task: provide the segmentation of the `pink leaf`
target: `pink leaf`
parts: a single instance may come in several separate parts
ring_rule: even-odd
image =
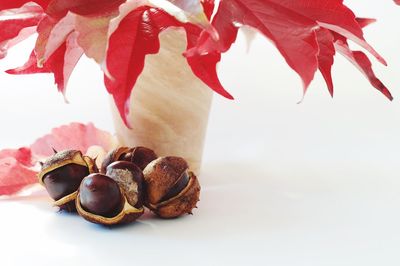
[[[8,157],[6,158],[0,159],[0,195],[9,195],[13,194],[17,192],[28,185],[34,184],[38,182],[36,175],[37,175],[37,172],[28,168],[21,163],[16,159],[12,157]]]
[[[32,160],[32,156],[30,148],[24,147],[23,148],[15,149],[9,149],[1,150],[0,153],[0,160],[10,157],[12,157],[16,159],[17,161],[18,162],[25,166],[29,166],[28,167],[35,165],[34,164]]]
[[[73,123],[53,129],[51,133],[39,139],[33,144],[29,148],[25,147],[18,149],[8,149],[0,151],[0,195],[10,195],[19,191],[28,185],[34,184],[38,182],[37,177],[37,170],[35,167],[38,161],[53,154],[53,147],[57,150],[72,149],[76,149],[80,150],[85,154],[90,147],[99,146],[107,152],[115,147],[117,142],[113,136],[107,132],[98,129],[92,124],[85,125],[78,123]]]
[[[53,154],[53,148],[59,151],[66,149],[74,149],[81,150],[84,154],[89,147],[95,145],[100,146],[107,151],[111,150],[116,144],[115,138],[108,132],[98,129],[91,123],[86,125],[78,123],[71,123],[71,124],[62,126],[58,128],[54,128],[51,133],[39,139],[33,144],[31,146],[32,153],[38,156],[48,156]]]

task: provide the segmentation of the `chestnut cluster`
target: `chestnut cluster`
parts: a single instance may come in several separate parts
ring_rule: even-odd
[[[187,163],[183,158],[171,156],[167,157],[158,157],[153,150],[143,147],[120,147],[108,153],[101,165],[100,170],[96,166],[95,159],[83,155],[79,150],[68,150],[57,152],[42,164],[42,169],[38,176],[40,182],[46,189],[51,198],[55,200],[54,205],[69,212],[76,212],[85,219],[91,222],[106,225],[112,225],[133,222],[144,213],[146,207],[161,218],[174,218],[187,213],[191,214],[199,199],[200,185],[196,176],[190,171]]]

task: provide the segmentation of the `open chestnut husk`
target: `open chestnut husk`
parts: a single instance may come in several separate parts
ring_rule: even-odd
[[[90,174],[98,171],[94,160],[87,156],[83,156],[81,152],[77,150],[64,150],[66,151],[57,152],[46,160],[42,165],[42,168],[38,175],[39,183],[45,187],[51,198],[55,200],[54,205],[59,207],[61,210],[65,210],[70,212],[75,211],[75,205],[74,201],[76,197],[79,186],[84,177]]]
[[[85,219],[91,222],[104,225],[113,225],[133,222],[144,213],[143,202],[143,175],[141,169],[129,162],[118,161],[109,165],[106,170],[106,174],[93,174],[84,178],[80,186],[76,200],[76,208],[79,214]]]
[[[150,148],[142,147],[138,146],[133,148],[125,147],[120,147],[113,150],[108,153],[103,161],[101,168],[101,172],[105,174],[107,166],[116,161],[126,161],[131,162],[135,164],[142,170],[152,161],[158,157],[153,150],[149,149]]]
[[[143,171],[146,191],[145,205],[158,216],[162,218],[174,218],[186,214],[192,214],[192,209],[196,207],[196,205],[199,200],[200,192],[201,188],[197,178],[194,173],[188,170],[188,164],[183,158],[170,156],[172,157],[162,157],[150,163]]]

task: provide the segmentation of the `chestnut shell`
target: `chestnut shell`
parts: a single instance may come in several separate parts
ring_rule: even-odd
[[[143,214],[144,210],[142,202],[142,187],[143,175],[140,169],[132,163],[128,162],[115,162],[108,166],[107,175],[101,174],[96,174],[103,177],[101,179],[107,180],[103,186],[117,186],[122,196],[119,204],[111,204],[101,212],[95,210],[102,207],[100,201],[95,204],[96,208],[89,208],[82,199],[81,193],[85,193],[85,190],[81,189],[79,190],[75,204],[78,212],[83,218],[91,222],[104,225],[113,225],[133,222]],[[102,201],[110,197],[109,193],[106,188],[104,191],[97,196]],[[85,186],[85,179],[80,187]],[[114,189],[112,189],[112,194],[116,194]],[[112,205],[117,207],[111,208]],[[108,205],[107,203],[103,203],[104,205]],[[100,181],[99,184],[101,186]]]
[[[163,218],[174,218],[182,215],[186,213],[191,213],[193,208],[195,208],[200,196],[200,185],[197,178],[193,172],[188,171],[188,164],[183,158],[170,156],[171,157],[162,157],[150,163],[144,170],[144,176],[146,191],[145,205],[151,210],[159,216]]]
[[[122,161],[118,161],[109,165],[106,170],[106,175],[115,180],[123,191],[130,205],[134,206],[136,208],[143,208],[143,197],[144,191],[143,187],[144,179],[142,170],[137,166],[130,162]]]
[[[89,174],[88,168],[84,166],[75,164],[68,164],[54,170],[48,173],[43,176],[43,182],[51,198],[57,201],[63,197],[72,193],[78,190],[80,184],[83,178]]]
[[[107,166],[116,161],[124,161],[131,162],[135,164],[142,170],[152,161],[158,157],[154,151],[148,148],[139,146],[134,148],[124,147],[120,147],[113,150],[108,153],[105,158],[102,164],[101,168],[101,172],[104,173],[106,172]]]
[[[60,207],[60,210],[75,211],[75,205],[74,203],[79,185],[83,178],[89,174],[97,171],[94,160],[86,156],[83,156],[81,152],[77,150],[64,150],[66,151],[61,151],[48,158],[42,165],[42,169],[38,175],[39,181],[46,189],[51,197],[55,200],[54,205]]]

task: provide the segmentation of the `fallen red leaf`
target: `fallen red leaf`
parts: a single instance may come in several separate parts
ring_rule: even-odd
[[[32,153],[38,156],[45,157],[53,154],[53,148],[59,151],[66,149],[74,149],[79,150],[85,153],[89,147],[94,146],[94,145],[103,147],[103,149],[107,151],[115,147],[116,141],[114,137],[108,132],[98,129],[91,123],[86,125],[79,123],[73,123],[56,128],[51,131],[51,133],[40,138],[31,145]]]
[[[10,195],[15,193],[19,191],[28,185],[34,184],[38,182],[36,175],[37,173],[36,171],[32,170],[25,166],[16,159],[11,157],[6,157],[8,158],[0,159],[0,195]]]
[[[1,150],[0,153],[0,160],[11,157],[16,159],[17,161],[18,162],[25,166],[30,167],[34,165],[32,158],[32,154],[30,148],[24,147],[17,149],[9,149]]]
[[[78,122],[52,129],[52,133],[45,136],[39,139],[29,147],[25,147],[18,149],[7,149],[0,151],[0,195],[10,195],[15,193],[27,186],[38,182],[36,177],[37,173],[37,163],[47,157],[54,153],[53,148],[60,151],[66,149],[76,149],[86,153],[90,147],[98,146],[107,151],[115,148],[117,142],[113,136],[107,132],[98,129],[92,124],[85,125]]]

